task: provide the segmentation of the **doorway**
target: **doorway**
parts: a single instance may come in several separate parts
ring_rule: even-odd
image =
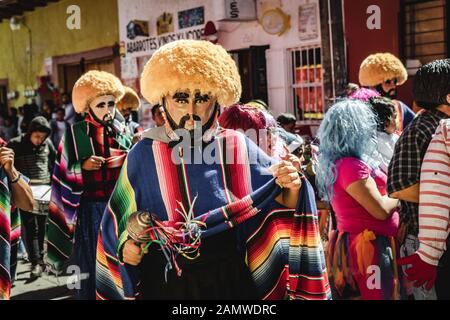
[[[93,70],[106,71],[120,77],[120,58],[115,49],[115,46],[111,46],[92,50],[90,51],[65,55],[63,56],[53,57],[53,73],[52,77],[54,81],[61,90],[65,92],[71,92],[75,83],[80,77],[83,74],[88,71]]]
[[[79,63],[71,64],[63,64],[58,66],[59,79],[60,79],[64,92],[71,92],[74,85],[77,80],[86,72],[92,70],[105,71],[114,74],[115,72],[115,65],[113,59],[103,59],[90,61],[86,62],[83,58]]]
[[[261,100],[267,103],[268,101],[267,76],[266,56],[265,51],[269,49],[269,45],[264,46],[252,46],[247,49],[238,50],[230,52],[237,65],[241,77],[242,89],[241,102],[248,102],[257,99]]]

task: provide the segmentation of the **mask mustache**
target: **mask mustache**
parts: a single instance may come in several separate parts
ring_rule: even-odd
[[[108,113],[104,115],[102,120],[106,123],[107,122],[111,122],[113,119],[112,115],[108,112]]]
[[[201,121],[201,118],[197,115],[194,114],[194,115],[187,114],[180,119],[179,128],[184,128],[187,121],[191,119],[191,116],[193,120],[197,122],[197,121]]]

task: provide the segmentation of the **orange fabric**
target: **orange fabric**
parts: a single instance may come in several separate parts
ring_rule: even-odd
[[[366,229],[360,234],[358,236],[356,240],[356,247],[357,257],[358,269],[361,275],[365,276],[367,269],[372,263],[374,255],[375,249],[374,245],[370,242],[377,238],[373,232]]]

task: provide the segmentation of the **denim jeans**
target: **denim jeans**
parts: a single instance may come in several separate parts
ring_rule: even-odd
[[[81,287],[76,293],[76,297],[81,300],[95,300],[96,282],[95,283],[96,265],[96,254],[97,238],[103,214],[107,204],[107,202],[100,202],[82,201],[79,208],[75,232],[74,255],[76,263],[80,269],[81,275],[87,275],[87,279],[81,280]]]
[[[39,215],[24,211],[20,210],[20,213],[22,222],[22,226],[24,229],[24,240],[27,250],[29,259],[32,265],[43,264],[44,250],[44,244],[46,228],[47,215]]]

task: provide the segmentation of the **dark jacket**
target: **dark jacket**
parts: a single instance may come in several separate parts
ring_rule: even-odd
[[[43,117],[36,117],[31,122],[27,133],[12,139],[7,146],[15,151],[15,167],[23,174],[32,180],[40,180],[45,184],[50,184],[50,177],[52,173],[56,154],[56,150],[52,142],[47,138],[38,148],[31,143],[30,137],[33,132],[46,132],[49,136],[52,131],[47,120]]]

